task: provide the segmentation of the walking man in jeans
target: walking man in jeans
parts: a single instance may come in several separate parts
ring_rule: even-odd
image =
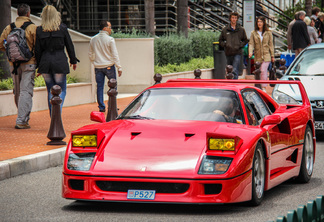
[[[111,27],[111,23],[107,21],[102,21],[100,24],[100,30],[98,34],[91,38],[90,42],[89,51],[89,57],[95,68],[95,72],[97,85],[97,100],[100,113],[101,112],[105,112],[105,105],[103,99],[103,92],[105,80],[105,75],[109,80],[112,78],[116,79],[116,72],[115,67],[118,71],[118,76],[120,77],[122,73],[122,67],[121,67],[117,50],[114,38],[110,36],[112,30]]]
[[[32,102],[36,62],[34,55],[28,62],[20,63],[20,64],[15,72],[13,72],[14,66],[12,62],[10,62],[10,70],[12,73],[12,77],[14,85],[14,89],[13,91],[16,105],[18,109],[18,113],[15,128],[18,129],[27,129],[31,127],[28,122],[30,118],[30,113],[32,109]],[[16,27],[20,27],[26,22],[31,22],[30,17],[30,6],[26,4],[21,4],[17,6],[17,11],[18,17],[16,18],[15,25]],[[25,30],[25,35],[28,46],[32,53],[35,45],[36,37],[36,25],[30,23]],[[11,31],[11,27],[9,24],[3,31],[0,38],[0,50],[5,51],[4,42],[7,38]]]
[[[248,42],[247,36],[244,28],[237,24],[237,21],[240,15],[236,12],[232,12],[229,16],[230,22],[231,23],[224,27],[219,38],[219,42],[220,46],[224,48],[227,61],[227,65],[232,65],[233,69],[234,79],[238,79],[239,65],[240,67],[242,53],[242,49]]]

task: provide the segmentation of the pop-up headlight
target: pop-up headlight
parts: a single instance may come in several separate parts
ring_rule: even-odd
[[[72,146],[75,147],[96,147],[97,145],[97,135],[72,135]]]
[[[209,141],[209,149],[212,150],[232,151],[236,150],[235,149],[235,140],[233,139],[226,139],[210,138]]]
[[[198,174],[224,174],[228,169],[232,161],[232,158],[221,157],[211,156],[204,156],[204,157],[201,163]]]

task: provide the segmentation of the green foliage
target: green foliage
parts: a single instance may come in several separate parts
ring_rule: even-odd
[[[169,63],[174,64],[178,64],[183,63],[188,61],[193,57],[193,53],[191,45],[191,40],[182,36],[180,36],[176,34],[170,34],[163,36],[160,38],[155,39],[154,45],[155,57],[155,64],[164,65]]]
[[[43,77],[41,76],[37,76],[39,77],[35,77],[34,82],[34,87],[41,87],[45,86],[45,82]]]
[[[13,89],[13,82],[12,78],[10,78],[6,79],[0,80],[0,91],[3,90],[9,90]],[[44,79],[42,76],[37,76],[39,77],[35,77],[34,82],[34,87],[42,87],[46,86]],[[78,81],[76,77],[72,77],[69,75],[67,75],[67,84],[73,83],[77,83]]]
[[[119,30],[116,32],[112,32],[111,36],[115,38],[150,38],[151,36],[145,32],[140,31],[135,29],[134,27],[132,30],[126,30],[126,32],[122,32]]]
[[[196,58],[200,58],[198,57],[204,58],[207,56],[213,56],[213,42],[214,42],[218,41],[220,34],[220,32],[207,31],[199,30],[201,31],[190,32],[189,34],[189,38],[191,41],[191,45],[193,52],[193,57]]]
[[[67,75],[67,84],[76,83],[78,83],[79,82],[77,78],[75,77],[73,77],[69,75]]]
[[[305,10],[305,2],[303,1],[301,2],[299,2],[283,11],[284,14],[293,20],[294,18],[295,13],[298,11]],[[278,22],[282,23],[283,24],[288,26],[290,22],[290,21],[287,20],[286,17],[279,15],[278,18]],[[287,28],[280,25],[279,24],[279,28],[284,30],[287,31]]]
[[[200,31],[190,32],[187,39],[183,36],[172,33],[163,36],[155,39],[155,44],[154,48],[155,54],[155,65],[163,66],[169,64],[180,64],[188,61],[192,58],[203,58],[207,56],[212,56],[213,50],[213,42],[217,41],[219,37],[220,33],[218,32],[199,30]]]
[[[12,78],[10,78],[6,79],[0,80],[0,90],[9,90],[13,89],[13,82]]]
[[[213,68],[214,66],[214,64],[213,57],[209,56],[205,58],[194,58],[190,60],[191,61],[184,63],[179,64],[181,65],[173,64],[168,64],[163,66],[159,66],[155,65],[154,72],[157,73],[163,74],[181,72],[188,71],[192,71],[196,69],[202,69]]]

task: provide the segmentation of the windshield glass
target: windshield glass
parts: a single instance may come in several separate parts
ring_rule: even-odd
[[[241,107],[239,104],[237,95],[234,91],[215,89],[203,89],[181,88],[165,88],[161,89],[149,89],[144,92],[134,101],[129,105],[119,117],[118,119],[158,119],[181,120],[193,120],[212,121],[225,122],[242,123]]]
[[[287,75],[302,75],[300,76],[307,75],[324,75],[324,71],[323,67],[324,61],[324,56],[318,56],[322,53],[323,49],[316,49],[311,50],[306,50],[298,59],[298,60]]]

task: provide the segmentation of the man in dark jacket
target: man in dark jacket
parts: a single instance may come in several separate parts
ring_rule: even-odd
[[[247,36],[244,28],[237,24],[237,21],[240,15],[236,12],[231,12],[229,18],[231,23],[224,27],[219,38],[219,43],[221,47],[225,48],[225,53],[227,60],[227,65],[232,65],[233,69],[234,79],[238,79],[239,65],[240,67],[242,53],[242,49],[248,42]]]
[[[292,28],[292,34],[293,46],[293,50],[295,50],[295,56],[299,56],[297,55],[305,48],[310,45],[310,39],[308,34],[306,22],[305,24],[304,19],[306,15],[306,14],[304,11],[300,11],[298,14],[298,18],[294,24]]]

